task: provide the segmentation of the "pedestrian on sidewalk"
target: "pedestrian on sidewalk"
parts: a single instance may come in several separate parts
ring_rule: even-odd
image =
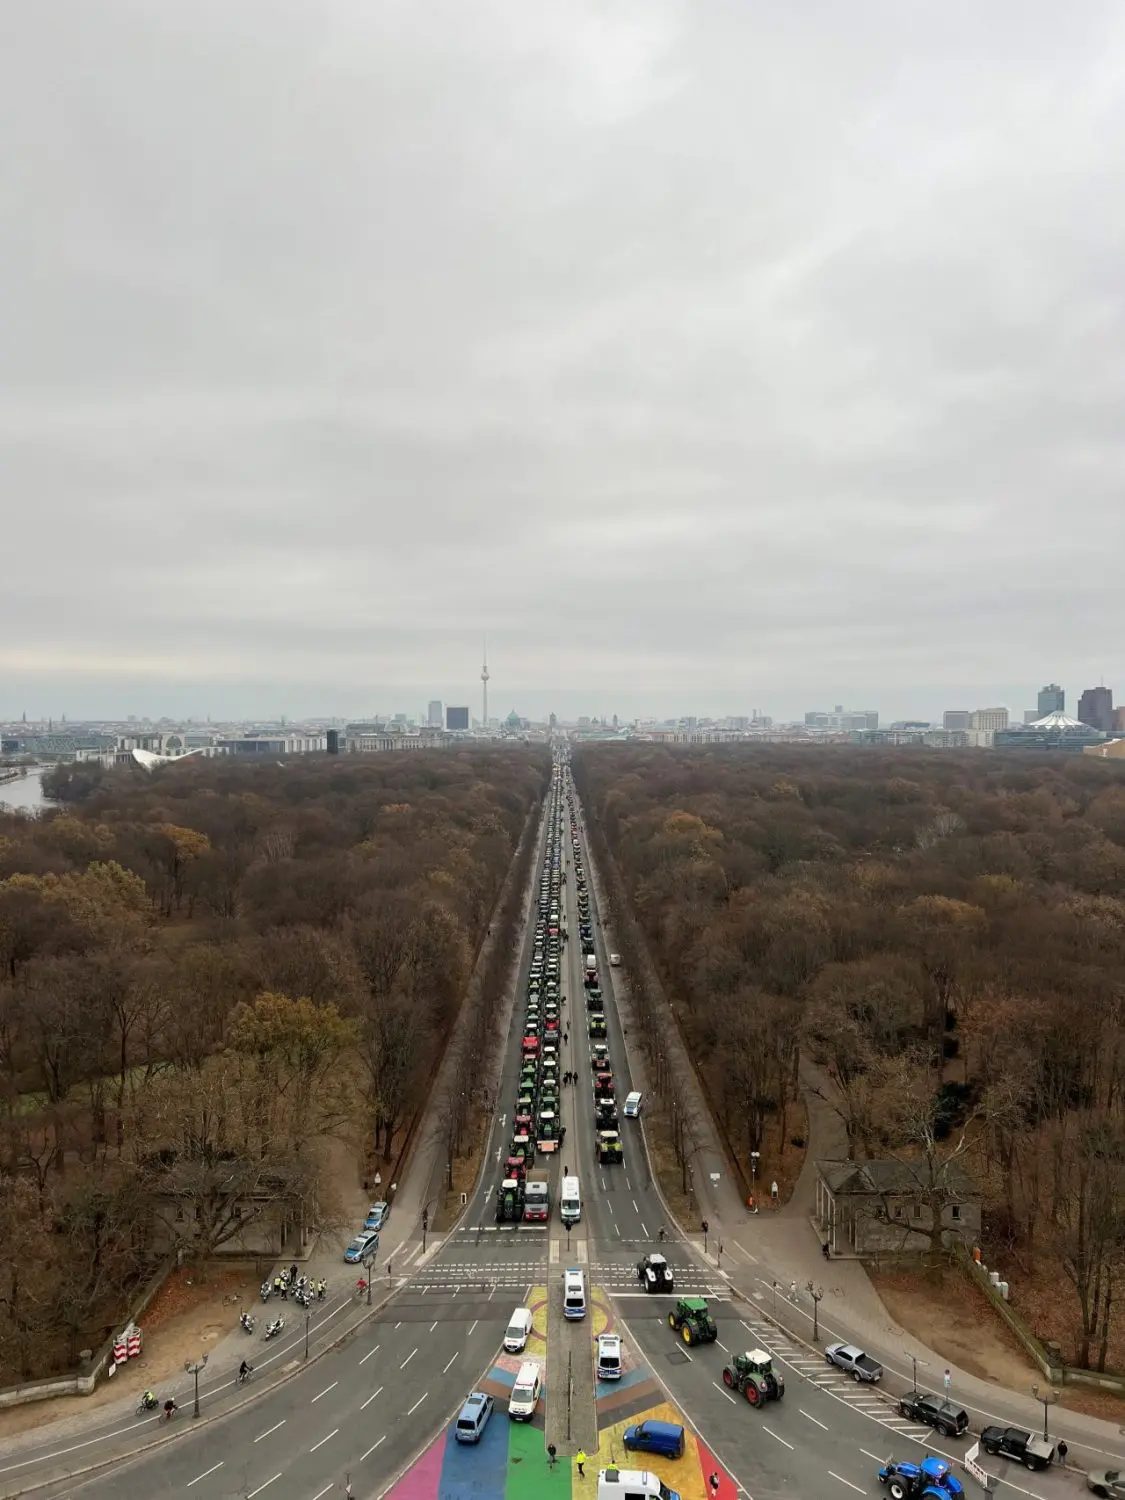
[[[549,1443],[547,1446],[548,1461],[549,1467],[553,1468],[557,1461],[557,1452],[555,1443]]]
[[[709,1477],[709,1486],[712,1496],[717,1496],[720,1488],[720,1478],[717,1471],[712,1471]]]
[[[580,1448],[576,1455],[575,1459],[578,1475],[584,1478],[584,1465],[587,1460],[587,1454]]]
[[[1065,1440],[1060,1440],[1057,1445],[1056,1450],[1056,1455],[1061,1466],[1065,1467],[1068,1453],[1068,1446]]]
[[[943,1380],[945,1393],[947,1397],[950,1395],[952,1382],[951,1368],[947,1367],[944,1371]]]

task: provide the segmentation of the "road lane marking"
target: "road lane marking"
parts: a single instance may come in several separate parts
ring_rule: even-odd
[[[253,1440],[256,1443],[260,1442],[284,1425],[287,1419],[281,1419],[277,1424],[261,1434]]]
[[[650,1238],[648,1229],[643,1220],[639,1222],[645,1239]]]
[[[467,1337],[471,1337],[475,1329],[478,1325],[479,1320],[474,1320],[473,1324],[469,1328]]]
[[[456,1350],[447,1363],[443,1368],[442,1373],[447,1373],[452,1364],[457,1357],[457,1353]]]
[[[325,1443],[338,1433],[339,1428],[335,1428],[310,1449],[309,1452],[314,1452]]]
[[[718,1391],[734,1404],[736,1399],[718,1382],[712,1382],[712,1383]]]
[[[403,1370],[410,1361],[416,1354],[418,1351],[417,1345],[400,1365],[400,1371]]]
[[[251,1500],[279,1478],[282,1476],[280,1472],[247,1495],[247,1500]]]
[[[715,1341],[722,1350],[729,1355],[730,1351],[722,1342],[716,1339]]]
[[[635,1200],[635,1198],[631,1199],[631,1200],[635,1213],[639,1216],[639,1210]]]
[[[359,1364],[361,1365],[364,1363],[376,1353],[377,1353],[381,1345],[378,1344],[360,1359]]]
[[[383,1391],[384,1387],[380,1386],[375,1392],[362,1403],[361,1410],[365,1410],[368,1405]]]
[[[427,1392],[422,1395],[408,1411],[406,1414],[408,1416],[412,1415],[418,1408],[426,1398]]]
[[[384,1433],[361,1457],[361,1461],[365,1459],[379,1447],[385,1440],[386,1435]],[[327,1493],[324,1490],[321,1494]]]
[[[838,1475],[833,1471],[827,1471],[831,1477],[844,1484],[862,1495],[868,1493],[860,1487]]]
[[[794,1445],[790,1444],[766,1425],[762,1423],[762,1430],[785,1446],[791,1451],[794,1451]]]
[[[436,1319],[431,1325],[429,1332],[432,1333],[438,1325],[438,1321]]]
[[[191,1487],[196,1483],[214,1473],[218,1468],[222,1467],[224,1461],[220,1461],[209,1469],[189,1482],[186,1487]]]
[[[798,1408],[800,1414],[820,1427],[825,1431],[829,1430],[828,1426],[807,1412],[800,1408]]]
[[[328,1494],[334,1486],[331,1482],[315,1496],[312,1500],[322,1500],[322,1497]]]
[[[311,1400],[310,1404],[314,1404],[324,1395],[328,1393],[338,1385],[338,1381],[335,1381],[320,1392]]]
[[[881,1466],[886,1462],[885,1458],[875,1454],[871,1453],[867,1450],[860,1448],[860,1453],[871,1459]]]

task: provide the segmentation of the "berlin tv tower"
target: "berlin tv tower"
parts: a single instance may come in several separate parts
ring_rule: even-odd
[[[483,658],[481,676],[483,695],[483,727],[486,731],[488,727],[488,689],[489,673],[487,665],[487,642],[485,637],[483,649]]]

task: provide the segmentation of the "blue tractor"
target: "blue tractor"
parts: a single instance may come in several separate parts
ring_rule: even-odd
[[[921,1463],[889,1461],[878,1470],[879,1481],[886,1485],[892,1500],[947,1500],[953,1496],[961,1497],[966,1493],[960,1480],[953,1474],[949,1464],[938,1457],[927,1455]]]

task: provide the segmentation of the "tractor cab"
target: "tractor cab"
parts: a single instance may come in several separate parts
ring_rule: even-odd
[[[658,1253],[649,1253],[637,1265],[638,1277],[646,1292],[671,1293],[674,1289],[674,1280],[673,1273],[664,1256]]]
[[[533,1118],[531,1110],[517,1114],[514,1121],[514,1129],[517,1134],[522,1134],[529,1135],[531,1130]]]
[[[536,1057],[539,1052],[540,1046],[538,1034],[529,1036],[525,1035],[522,1041],[522,1052],[525,1057]]]
[[[750,1404],[756,1406],[770,1400],[780,1400],[784,1394],[784,1379],[773,1370],[771,1356],[762,1348],[756,1348],[741,1354],[736,1354],[723,1370],[723,1382],[729,1388],[744,1396]]]
[[[678,1300],[675,1308],[668,1313],[668,1324],[688,1346],[717,1340],[717,1326],[709,1311],[706,1299],[701,1297],[686,1297]]]
[[[610,1068],[610,1054],[608,1045],[604,1043],[595,1043],[591,1048],[591,1067],[593,1071],[605,1070]]]
[[[594,1090],[596,1095],[600,1097],[610,1097],[614,1095],[614,1080],[612,1071],[605,1069],[596,1073],[594,1080]]]
[[[522,1181],[513,1177],[505,1177],[497,1191],[496,1214],[496,1222],[516,1222],[523,1218],[524,1198],[524,1189]]]
[[[607,1024],[604,1014],[598,1013],[592,1013],[588,1020],[588,1033],[591,1039],[607,1037]]]
[[[898,1463],[889,1460],[877,1471],[880,1482],[886,1484],[891,1500],[948,1500],[952,1497],[964,1497],[964,1487],[945,1460],[929,1454],[920,1463],[907,1461]]]
[[[619,1123],[618,1113],[614,1096],[612,1094],[607,1096],[598,1096],[595,1101],[595,1121],[599,1128],[607,1130],[615,1129]]]
[[[598,1160],[600,1164],[620,1164],[623,1160],[623,1149],[619,1134],[616,1130],[599,1130],[597,1144]]]

